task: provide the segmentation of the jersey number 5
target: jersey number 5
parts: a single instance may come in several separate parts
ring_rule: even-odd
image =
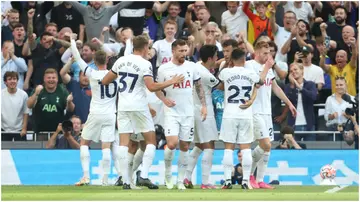
[[[120,93],[125,91],[127,88],[128,87],[126,82],[125,79],[127,77],[132,77],[133,79],[130,87],[128,91],[129,93],[133,93],[132,92],[138,79],[138,74],[135,74],[123,72],[119,72],[120,79],[119,81],[121,85],[122,83],[122,87],[119,86],[119,91]]]
[[[104,99],[106,95],[107,98],[112,98],[116,95],[117,89],[117,83],[114,81],[112,82],[108,85],[102,85],[100,80],[100,82],[98,84],[100,85],[100,89],[101,99]],[[110,85],[113,86],[113,92],[111,95],[110,92],[109,87]]]
[[[231,85],[230,87],[229,85],[228,91],[236,90],[235,91],[235,93],[228,97],[228,103],[232,103],[236,104],[240,102],[240,101],[244,104],[245,104],[245,100],[243,99],[236,98],[239,96],[240,92],[240,91],[239,87],[235,85]],[[243,86],[241,89],[246,91],[244,95],[244,97],[248,98],[248,101],[250,98],[250,92],[252,89],[252,87],[250,86]]]

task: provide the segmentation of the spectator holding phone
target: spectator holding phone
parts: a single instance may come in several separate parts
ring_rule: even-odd
[[[281,130],[281,136],[283,137],[279,142],[281,143],[275,148],[278,149],[306,149],[306,145],[301,143],[297,143],[295,139],[294,138],[294,130],[292,127],[286,126]]]

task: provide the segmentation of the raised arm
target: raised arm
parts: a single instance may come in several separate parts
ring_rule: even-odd
[[[319,62],[320,67],[324,70],[324,72],[328,73],[330,69],[330,65],[325,64],[326,57],[327,51],[328,50],[320,50],[320,56],[321,54],[320,59],[320,64]]]
[[[87,11],[87,7],[84,5],[76,1],[69,1],[68,3],[72,5],[83,17]]]
[[[170,3],[170,1],[167,1],[161,4],[159,1],[155,1],[153,5],[153,11],[160,13],[165,12],[168,7]]]
[[[88,65],[86,63],[80,56],[80,54],[77,48],[76,43],[74,39],[71,39],[71,51],[73,56],[75,60],[78,64],[80,68],[84,73],[86,72],[85,69],[86,69]]]
[[[67,84],[71,81],[71,77],[68,73],[74,60],[73,58],[69,59],[68,60],[60,71],[60,75],[64,84]]]
[[[270,17],[269,21],[270,19],[270,25],[272,32],[273,36],[275,36],[278,30],[278,24],[277,26],[275,18],[276,16],[276,6],[275,8],[273,4],[270,9],[270,13],[271,13]]]
[[[281,54],[285,55],[286,54],[290,51],[291,44],[293,39],[296,35],[297,33],[297,29],[295,25],[291,30],[291,35],[285,43],[281,49]]]
[[[350,42],[352,50],[352,54],[351,59],[349,65],[350,63],[350,67],[355,68],[357,67],[358,50],[358,44],[355,38],[353,36],[351,39],[350,37]]]

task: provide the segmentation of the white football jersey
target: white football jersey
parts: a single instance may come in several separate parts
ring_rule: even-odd
[[[158,124],[162,126],[164,126],[164,103],[158,98],[154,92],[149,92],[151,91],[147,90],[147,100],[151,108],[152,108],[156,111],[156,115],[153,119],[154,124]]]
[[[252,119],[253,111],[253,105],[245,109],[241,109],[239,106],[246,103],[246,101],[250,100],[252,94],[254,89],[254,85],[259,82],[259,78],[258,74],[253,71],[253,70],[242,67],[235,67],[231,68],[227,68],[222,70],[219,75],[219,79],[224,83],[224,95],[225,93],[224,100],[225,105],[224,107],[223,118],[235,118],[248,119]]]
[[[162,39],[164,40],[159,40],[154,43],[152,47],[153,48],[156,50],[157,59],[156,62],[156,67],[158,67],[163,64],[165,64],[171,60],[173,53],[172,55],[172,50],[171,46],[173,42],[175,39],[171,42],[166,41],[166,39]]]
[[[193,92],[193,88],[194,82],[201,78],[199,74],[194,67],[197,65],[191,61],[186,61],[180,66],[176,65],[171,61],[160,66],[158,70],[158,75],[157,82],[163,82],[169,80],[175,75],[183,75],[185,78],[183,82],[179,84],[175,84],[164,89],[166,93],[166,97],[174,101],[175,101],[176,105],[170,108],[165,105],[164,108],[165,116],[194,116]]]
[[[152,67],[151,63],[140,56],[131,54],[126,56],[125,56],[118,59],[113,66],[111,71],[118,75],[119,92],[118,107],[118,111],[143,111],[148,110],[148,105],[146,91],[147,88],[144,81],[144,76],[153,76]]]
[[[214,116],[214,110],[212,100],[212,89],[219,84],[219,82],[213,74],[211,74],[209,70],[200,63],[197,63],[195,67],[196,71],[200,73],[199,74],[201,78],[201,82],[204,92],[206,101],[207,109],[207,116]],[[200,111],[202,106],[196,90],[194,88],[193,97],[194,95],[195,110],[196,110]]]
[[[112,81],[109,85],[105,85],[101,84],[101,81],[104,77],[109,71],[107,70],[95,70],[89,67],[87,67],[84,72],[85,74],[89,79],[92,94],[91,99],[89,113],[92,114],[114,114],[116,111],[116,102],[118,85],[117,81]]]
[[[269,69],[269,70],[266,76],[265,83],[259,88],[257,92],[257,96],[253,104],[253,110],[254,114],[262,114],[271,115],[271,109],[272,111],[271,102],[272,84],[273,80],[275,77],[275,75],[272,69]],[[262,65],[254,60],[249,60],[251,61],[246,61],[245,66],[245,68],[250,69],[251,69],[259,75],[260,75],[264,68],[264,65]]]

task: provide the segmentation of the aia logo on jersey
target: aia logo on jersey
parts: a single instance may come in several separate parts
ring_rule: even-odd
[[[164,64],[169,62],[170,60],[171,62],[171,57],[166,58],[168,57],[164,57],[161,62],[161,64]]]
[[[272,79],[267,78],[265,81],[264,85],[267,86],[271,86],[272,84]]]
[[[192,88],[190,80],[186,80],[185,82],[176,84],[173,85],[173,89],[178,88]]]

